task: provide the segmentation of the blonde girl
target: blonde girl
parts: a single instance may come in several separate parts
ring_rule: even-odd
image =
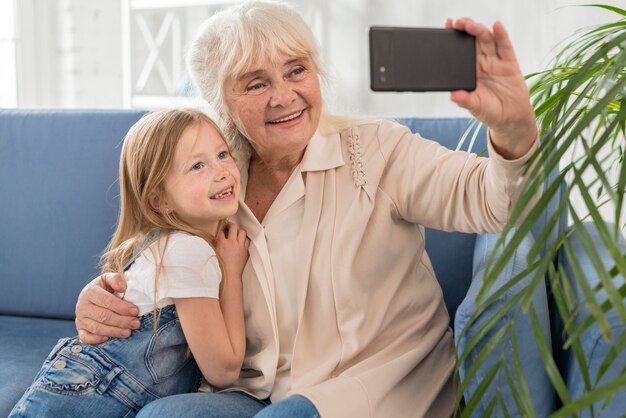
[[[122,297],[138,306],[140,326],[128,339],[110,339],[98,346],[82,345],[77,337],[61,339],[48,357],[32,384],[9,416],[133,416],[147,403],[164,396],[195,391],[204,377],[204,388],[228,386],[237,379],[243,360],[245,345],[241,274],[248,257],[248,240],[243,230],[224,221],[237,211],[240,188],[239,172],[219,129],[212,120],[200,111],[185,109],[161,111],[148,114],[132,127],[125,138],[120,159],[120,214],[117,228],[101,259],[103,273],[125,271],[128,286]]]

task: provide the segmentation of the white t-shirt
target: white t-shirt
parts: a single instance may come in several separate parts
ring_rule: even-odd
[[[156,241],[143,251],[125,273],[127,288],[123,298],[138,306],[140,316],[154,311],[155,271],[161,256],[163,256],[163,264],[158,280],[158,285],[156,297],[157,307],[161,308],[173,304],[173,298],[205,297],[219,299],[219,287],[222,277],[216,255],[212,247],[203,239],[180,231],[171,233],[164,252],[162,251],[165,238]]]

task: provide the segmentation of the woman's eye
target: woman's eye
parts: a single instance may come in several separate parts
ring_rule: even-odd
[[[246,93],[253,94],[259,94],[266,90],[267,84],[263,83],[256,83],[248,85],[245,89]]]
[[[228,151],[222,151],[218,153],[217,157],[221,160],[228,158],[230,154],[229,153]]]
[[[290,72],[290,76],[293,77],[298,77],[304,75],[305,71],[306,71],[304,67],[298,66],[300,67],[297,67]]]
[[[196,162],[190,169],[194,171],[199,170],[204,167],[204,163],[200,162]]]

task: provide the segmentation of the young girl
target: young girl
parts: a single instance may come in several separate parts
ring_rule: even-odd
[[[135,124],[125,138],[120,161],[120,216],[116,231],[101,260],[103,273],[125,271],[128,287],[123,297],[137,304],[142,325],[127,339],[112,339],[97,346],[83,345],[76,337],[61,339],[48,357],[32,384],[12,411],[10,416],[90,416],[131,417],[145,404],[164,396],[195,391],[202,375],[212,386],[225,387],[237,380],[245,351],[245,343],[241,275],[248,256],[249,241],[244,231],[223,221],[237,211],[241,177],[217,126],[205,114],[195,110],[168,110],[149,114]]]

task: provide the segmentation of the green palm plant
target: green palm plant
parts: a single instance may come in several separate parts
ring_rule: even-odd
[[[492,255],[485,272],[484,283],[477,297],[475,312],[468,322],[479,326],[459,356],[459,364],[467,359],[472,349],[475,363],[464,378],[459,392],[463,393],[468,380],[477,376],[477,369],[486,365],[485,360],[508,332],[513,342],[513,361],[506,365],[495,363],[483,375],[483,381],[466,403],[461,416],[470,416],[498,373],[504,373],[506,381],[516,392],[516,407],[523,416],[536,417],[522,370],[523,361],[517,353],[512,329],[520,314],[529,315],[541,357],[558,399],[558,409],[552,417],[576,416],[583,410],[592,416],[600,412],[593,405],[604,404],[626,387],[626,371],[622,370],[616,378],[598,383],[618,355],[626,349],[626,333],[613,335],[607,320],[607,312],[615,313],[626,326],[626,286],[617,278],[626,276],[626,256],[620,248],[619,239],[623,225],[624,193],[626,189],[625,129],[626,121],[626,10],[611,6],[594,4],[583,6],[602,8],[617,15],[616,21],[589,29],[574,37],[557,53],[552,68],[527,76],[531,84],[531,98],[542,134],[540,149],[533,157],[530,180],[521,193],[509,224],[499,240],[498,256]],[[543,339],[532,299],[536,289],[546,281],[563,330],[562,348],[570,350],[579,366],[585,386],[584,394],[573,400],[549,343]],[[520,243],[556,199],[558,206],[540,232],[534,231],[535,243],[530,252],[528,267],[495,293],[492,288],[498,276],[514,255]],[[613,338],[612,348],[603,360],[598,376],[589,376],[580,336],[592,326],[598,327],[606,339]],[[577,264],[568,239],[575,230],[580,235],[584,249],[599,279],[598,286],[591,286]],[[479,317],[506,291],[510,291],[518,281],[531,276],[530,285],[516,290],[512,300],[490,315],[495,319],[479,322]],[[583,226],[583,222],[593,223],[611,259],[612,267],[606,267],[595,245]],[[559,173],[547,182],[540,200],[531,208],[526,207],[551,173]],[[565,211],[569,212],[570,229],[559,230],[558,217]],[[518,310],[504,326],[495,320],[511,309]],[[581,303],[592,313],[583,321],[573,320],[581,309]],[[568,275],[562,265],[563,256],[569,256],[572,274]],[[575,299],[572,286],[582,289],[583,301]],[[492,399],[489,406],[507,409],[498,399]],[[513,227],[523,216],[527,217],[519,227]],[[501,415],[506,416],[512,412],[503,410]]]

